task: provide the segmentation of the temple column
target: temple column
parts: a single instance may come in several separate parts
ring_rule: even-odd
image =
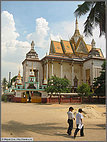
[[[38,90],[39,88],[39,69],[38,72],[38,83],[37,81],[38,85],[37,83],[38,86]]]
[[[46,79],[48,82],[48,61],[47,59],[46,66]]]
[[[63,72],[62,61],[61,62],[61,79],[63,76]]]
[[[74,63],[72,61],[72,86],[74,86]]]
[[[83,82],[83,63],[81,66],[81,80],[80,84],[84,83]]]
[[[53,60],[52,62],[52,77],[53,75]]]

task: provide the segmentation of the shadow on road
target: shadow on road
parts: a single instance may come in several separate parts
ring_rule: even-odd
[[[32,124],[30,125],[22,123],[15,121],[10,121],[6,124],[2,124],[2,130],[6,132],[14,133],[16,135],[20,134],[25,133],[28,131],[29,131],[40,134],[44,135],[57,136],[62,136],[68,138],[73,138],[72,136],[68,136],[67,133],[66,135],[67,127],[63,127],[59,126],[62,124],[58,123],[46,123]],[[84,129],[90,129],[94,130],[105,129],[105,125],[104,124],[95,125],[98,127],[84,127]],[[62,133],[62,130],[66,131],[65,132],[65,133]],[[74,130],[76,129],[74,128],[73,128]],[[102,128],[99,128],[100,127]]]
[[[17,134],[24,133],[27,131],[35,132],[36,133],[46,135],[51,135],[51,136],[55,134],[57,132],[61,130],[65,130],[67,129],[66,127],[62,127],[58,126],[58,123],[45,123],[35,124],[29,125],[22,123],[20,123],[16,121],[10,121],[6,124],[2,124],[2,130],[5,131],[13,133],[19,135]]]

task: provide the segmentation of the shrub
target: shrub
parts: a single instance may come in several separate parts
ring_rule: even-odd
[[[8,99],[6,95],[2,95],[2,96],[1,100],[5,102],[7,102]]]

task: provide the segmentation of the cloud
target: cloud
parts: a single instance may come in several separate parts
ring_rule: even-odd
[[[16,31],[15,22],[12,14],[11,14],[7,11],[3,11],[1,14],[1,52],[2,66],[2,70],[3,74],[2,74],[3,76],[4,72],[7,72],[8,75],[8,71],[14,70],[13,69],[14,67],[16,74],[17,72],[17,64],[20,64],[21,66],[21,62],[25,59],[25,55],[28,50],[30,49],[30,45],[26,40],[25,42],[17,40],[18,37],[20,36],[18,32]],[[3,65],[5,64],[6,66]],[[16,66],[13,65],[15,64]],[[6,68],[7,66],[7,70]],[[5,75],[6,77],[6,74]]]
[[[35,46],[42,48],[40,47],[45,48],[48,46],[48,30],[49,32],[48,22],[46,20],[46,18],[45,20],[42,16],[41,18],[37,18],[36,21],[36,23],[35,32],[31,33],[27,35],[27,40],[31,42],[33,39],[35,43]]]

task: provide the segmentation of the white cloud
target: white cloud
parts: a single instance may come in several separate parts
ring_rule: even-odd
[[[21,63],[25,58],[25,54],[29,49],[30,47],[30,44],[27,42],[23,42],[16,39],[20,36],[18,32],[16,32],[15,22],[12,14],[11,14],[7,11],[3,11],[1,14],[1,48],[2,70],[2,77],[6,76],[7,77],[9,71],[12,71],[14,67],[14,71],[13,75],[15,75],[14,73],[17,73],[17,68],[13,65],[17,64],[21,64]],[[29,47],[29,48],[27,48],[25,47]],[[7,71],[7,76],[6,74]]]
[[[33,39],[35,43],[35,46],[42,48],[40,47],[45,48],[48,46],[48,40],[46,39],[48,36],[49,27],[48,26],[48,22],[46,20],[46,18],[45,20],[42,16],[41,18],[37,18],[36,21],[36,23],[35,32],[31,33],[27,35],[27,40],[31,42]]]

